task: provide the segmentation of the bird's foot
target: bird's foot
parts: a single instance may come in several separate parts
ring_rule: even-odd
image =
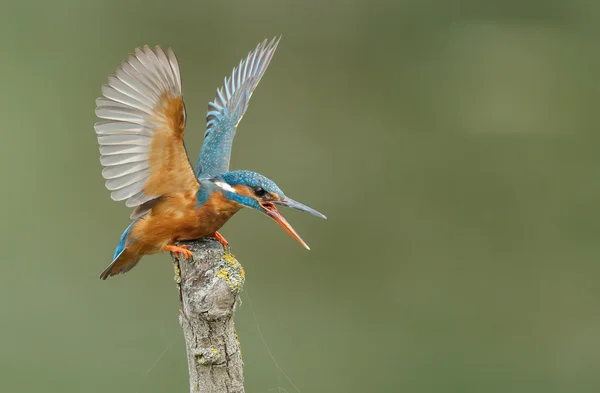
[[[187,245],[178,246],[174,245],[167,245],[164,249],[164,251],[169,251],[175,254],[177,258],[179,258],[183,255],[184,259],[191,259],[193,255],[191,251],[190,252]]]
[[[223,245],[224,249],[229,250],[230,248],[228,241],[218,232],[215,232],[211,237],[215,238],[218,241]]]

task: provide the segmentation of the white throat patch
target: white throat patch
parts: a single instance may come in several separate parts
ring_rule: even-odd
[[[214,182],[215,185],[224,190],[228,191],[232,193],[236,193],[236,191],[233,187],[228,184],[224,182]]]

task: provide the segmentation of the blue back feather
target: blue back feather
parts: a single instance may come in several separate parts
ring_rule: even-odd
[[[207,202],[210,197],[211,193],[215,191],[215,187],[211,186],[209,181],[200,181],[200,186],[196,194],[197,203],[196,204],[196,208],[197,208]]]
[[[113,262],[115,261],[128,245],[132,244],[131,243],[130,239],[128,239],[129,234],[133,225],[140,219],[138,218],[133,221],[130,224],[125,230],[122,234],[121,236],[113,257]]]

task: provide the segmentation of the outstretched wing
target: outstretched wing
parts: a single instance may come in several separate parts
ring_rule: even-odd
[[[209,103],[207,117],[207,129],[205,137],[197,163],[196,172],[196,177],[220,174],[228,171],[232,145],[237,126],[247,109],[249,100],[253,92],[267,68],[274,54],[280,39],[275,38],[270,42],[264,41],[258,45],[254,51],[250,52],[246,59],[241,60],[238,66],[234,68],[231,77],[225,78],[223,87],[217,90],[217,95],[214,101]]]
[[[101,163],[104,167],[102,173],[113,200],[126,200],[126,206],[135,207],[162,196],[199,187],[184,147],[183,138],[186,117],[181,85],[181,78],[177,60],[171,48],[166,53],[158,46],[153,50],[146,45],[143,49],[136,49],[117,69],[115,75],[109,76],[108,84],[102,86],[102,96],[96,100],[96,116],[106,120],[96,123],[94,127],[100,144]]]

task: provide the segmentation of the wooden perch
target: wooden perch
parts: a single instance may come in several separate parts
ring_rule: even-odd
[[[242,289],[245,277],[243,268],[231,253],[224,251],[223,246],[217,241],[209,238],[180,243],[187,245],[193,254],[193,261],[174,258],[176,280],[179,287],[181,304],[179,320],[183,331],[186,345],[189,371],[190,393],[243,393],[243,364],[240,347],[234,327],[234,315],[238,300],[238,295]]]

